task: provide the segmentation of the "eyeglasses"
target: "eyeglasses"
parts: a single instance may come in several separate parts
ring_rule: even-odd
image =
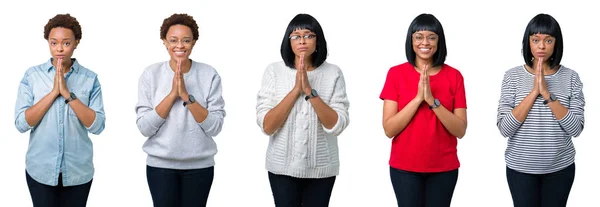
[[[301,39],[305,39],[305,41],[312,40],[317,37],[315,36],[317,35],[312,34],[308,34],[306,35],[301,36],[299,35],[293,35],[289,37],[291,39],[289,40],[295,41],[299,41]]]
[[[167,40],[167,41],[170,46],[177,46],[179,43],[180,42],[185,46],[191,46],[193,42],[193,39],[191,38],[184,38],[180,40],[179,40],[175,38],[171,38]]]
[[[418,44],[422,43],[426,38],[430,43],[431,44],[437,44],[438,40],[438,35],[434,34],[429,35],[426,37],[423,35],[419,33],[415,33],[413,36],[413,42],[417,44]]]

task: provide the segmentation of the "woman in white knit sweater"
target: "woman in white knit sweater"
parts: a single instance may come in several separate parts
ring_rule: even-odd
[[[257,122],[263,132],[270,137],[266,157],[266,166],[276,206],[309,206],[313,207],[328,206],[335,179],[339,172],[339,161],[337,137],[349,125],[349,117],[348,113],[349,103],[345,89],[345,82],[341,69],[335,65],[325,62],[327,55],[327,47],[322,28],[315,18],[307,14],[299,14],[289,23],[280,48],[283,61],[270,64],[266,69],[263,76],[261,88],[257,96]]]

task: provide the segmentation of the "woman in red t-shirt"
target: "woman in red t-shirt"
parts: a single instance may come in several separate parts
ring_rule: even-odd
[[[413,20],[408,30],[406,41],[406,54],[408,62],[390,68],[380,98],[384,100],[383,121],[383,126],[386,136],[393,138],[390,160],[390,176],[399,206],[419,207],[424,206],[450,206],[452,196],[458,177],[459,162],[456,151],[457,139],[464,136],[467,125],[465,89],[461,72],[443,63],[447,53],[442,24],[432,14],[421,14]]]

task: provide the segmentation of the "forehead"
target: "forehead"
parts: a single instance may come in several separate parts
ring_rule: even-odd
[[[548,34],[536,33],[538,34],[533,34],[529,37],[545,38],[554,38],[554,37]]]
[[[312,33],[312,31],[307,29],[302,29],[298,28],[296,29],[291,33],[301,34],[308,33]]]
[[[422,31],[417,31],[413,34],[429,35],[436,35],[436,33],[428,30],[420,30]]]
[[[70,38],[72,39],[74,35],[72,30],[67,28],[61,27],[56,27],[50,30],[49,37],[51,39],[66,39]]]
[[[167,36],[192,36],[192,29],[187,26],[179,24],[175,25],[172,25],[167,32]]]

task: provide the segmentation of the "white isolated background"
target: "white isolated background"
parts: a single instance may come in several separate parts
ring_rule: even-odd
[[[1,165],[0,206],[32,206],[24,174],[28,134],[21,134],[14,128],[14,106],[19,82],[27,68],[43,63],[51,56],[43,36],[43,26],[57,13],[70,13],[80,21],[83,29],[83,38],[74,55],[82,65],[96,72],[102,85],[106,116],[106,128],[100,136],[91,135],[94,145],[94,160],[96,171],[87,206],[152,206],[145,173],[145,153],[140,149],[145,139],[135,125],[138,79],[146,66],[170,58],[158,36],[163,19],[174,13],[187,13],[193,16],[200,26],[200,37],[190,58],[213,65],[221,75],[227,116],[221,133],[215,138],[219,151],[216,157],[215,176],[207,206],[274,206],[264,162],[268,139],[257,126],[255,112],[256,96],[264,69],[270,63],[281,60],[279,49],[287,24],[298,13],[310,13],[321,23],[328,42],[329,54],[327,61],[341,67],[345,76],[350,104],[350,125],[339,138],[341,169],[333,190],[330,206],[395,206],[395,196],[390,183],[388,161],[391,141],[385,137],[381,124],[382,101],[378,99],[389,67],[406,62],[404,47],[407,27],[419,13],[432,13],[440,20],[445,30],[448,52],[446,63],[460,70],[465,78],[469,123],[466,136],[457,143],[461,167],[451,206],[513,206],[505,175],[504,150],[507,142],[496,129],[496,112],[502,78],[505,71],[524,62],[521,53],[521,43],[524,30],[530,19],[540,12],[552,14],[561,25],[565,44],[562,63],[578,72],[584,84],[586,126],[580,137],[574,139],[576,150],[576,176],[567,206],[598,206],[598,160],[600,156],[598,96],[598,50],[600,43],[595,37],[600,31],[597,26],[600,19],[596,8],[581,1],[436,1],[330,1],[316,0],[294,1],[172,1],[136,2],[111,0],[92,2],[70,1],[4,1],[0,7],[1,33],[0,61],[2,65],[0,84],[3,94],[0,110],[0,161]]]

